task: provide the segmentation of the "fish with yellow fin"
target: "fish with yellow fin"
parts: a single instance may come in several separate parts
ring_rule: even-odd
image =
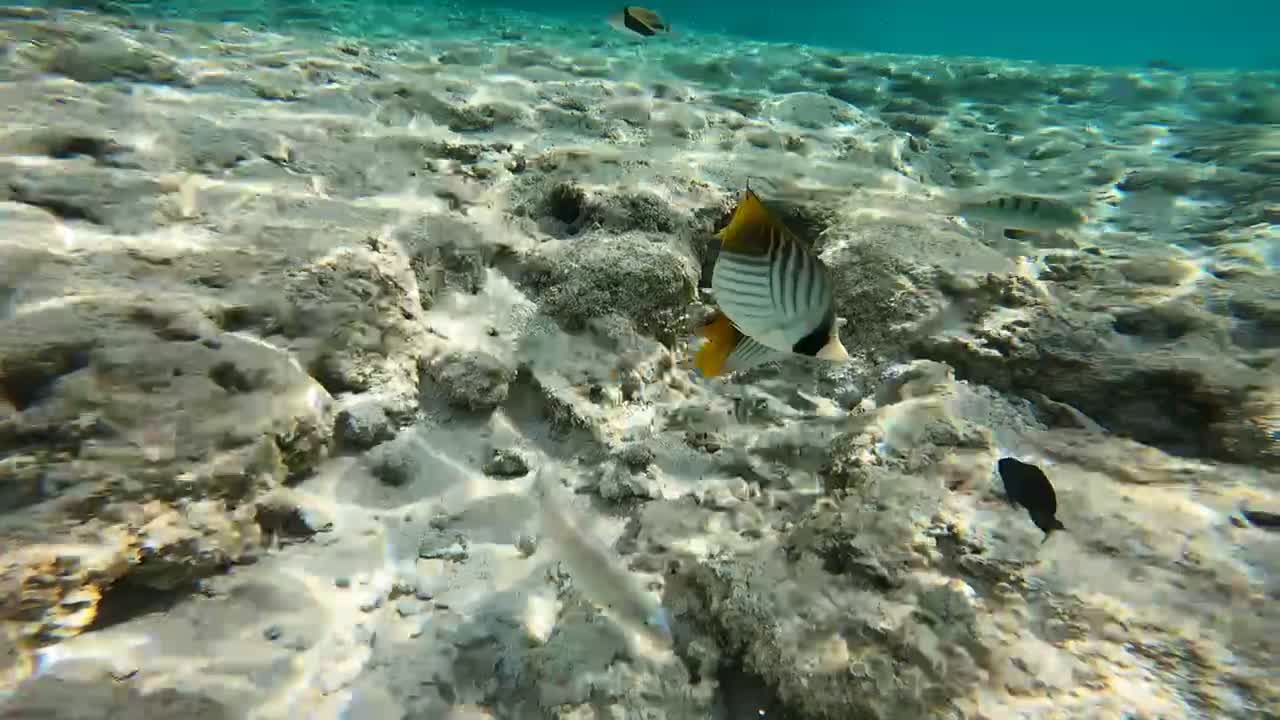
[[[749,186],[727,226],[716,234],[721,246],[711,276],[711,293],[719,312],[699,332],[706,340],[694,356],[694,365],[704,377],[713,377],[793,355],[801,355],[833,362],[847,362],[850,356],[838,337],[840,324],[834,314],[834,284],[826,267],[810,248],[775,217]]]
[[[703,377],[714,377],[744,370],[772,361],[783,359],[789,354],[776,351],[742,334],[723,312],[717,311],[710,321],[700,328],[699,335],[707,340],[694,356],[694,366]]]
[[[611,14],[608,19],[609,24],[620,31],[637,34],[646,37],[651,37],[660,33],[671,33],[671,27],[653,10],[636,6],[625,6],[622,10]]]

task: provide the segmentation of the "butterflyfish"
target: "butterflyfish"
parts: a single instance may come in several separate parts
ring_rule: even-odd
[[[748,188],[727,226],[716,235],[721,245],[711,277],[712,297],[722,316],[714,319],[702,332],[712,349],[704,346],[694,363],[706,368],[706,376],[715,370],[732,371],[737,363],[753,362],[766,349],[776,351],[774,355],[797,354],[834,362],[845,362],[850,358],[839,337],[839,326],[834,311],[833,282],[827,268],[803,241],[777,220],[754,192]]]

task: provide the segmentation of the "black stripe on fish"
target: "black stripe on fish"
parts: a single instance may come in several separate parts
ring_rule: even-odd
[[[803,293],[803,299],[807,304],[813,283],[808,284],[807,288],[803,283],[796,282],[792,284],[790,295],[790,312],[794,314],[801,307],[802,295]],[[803,263],[805,258],[802,250],[797,245],[793,245],[791,250],[795,258],[797,263]]]
[[[810,295],[810,289],[821,280],[816,275],[816,269],[812,256],[805,252],[798,242],[784,242],[782,237],[775,236],[771,238],[771,250],[775,260],[772,276],[771,294],[782,318],[792,319],[802,317],[802,311],[810,306],[800,307],[799,300],[802,294],[807,299]]]

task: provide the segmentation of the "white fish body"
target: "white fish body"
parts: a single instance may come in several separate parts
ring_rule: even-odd
[[[642,630],[652,638],[664,644],[670,642],[670,629],[666,612],[654,596],[639,583],[634,574],[625,568],[604,543],[582,531],[569,515],[571,504],[565,493],[557,487],[556,470],[553,463],[546,463],[539,470],[535,479],[543,538],[553,543],[556,555],[568,571],[576,588],[590,601],[605,609],[620,623]]]
[[[1059,200],[1030,196],[1001,196],[982,202],[968,202],[959,204],[956,211],[967,219],[981,222],[997,230],[1012,229],[1035,232],[1049,232],[1075,228],[1085,221],[1085,216],[1073,207]]]

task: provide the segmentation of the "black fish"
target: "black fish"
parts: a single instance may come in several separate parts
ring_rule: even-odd
[[[1146,67],[1152,69],[1169,71],[1174,72],[1178,72],[1184,70],[1184,68],[1166,59],[1160,58],[1150,60],[1146,63]]]
[[[1011,503],[1022,506],[1027,509],[1035,525],[1045,533],[1045,542],[1053,531],[1067,529],[1055,516],[1057,508],[1056,494],[1048,478],[1037,466],[1025,463],[1010,457],[999,459],[997,465],[1007,496]]]
[[[1243,515],[1249,523],[1257,527],[1275,529],[1280,528],[1280,514],[1265,511],[1251,510],[1245,509],[1241,511]]]
[[[628,6],[623,8],[621,12],[613,14],[609,19],[609,23],[619,30],[626,30],[647,37],[653,36],[660,32],[670,32],[671,28],[656,12],[645,8],[633,6]]]

